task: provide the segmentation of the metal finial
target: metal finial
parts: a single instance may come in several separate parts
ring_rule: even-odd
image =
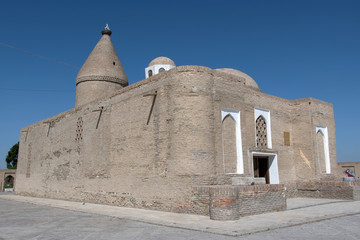
[[[107,25],[106,23],[105,30],[110,30],[108,23]]]

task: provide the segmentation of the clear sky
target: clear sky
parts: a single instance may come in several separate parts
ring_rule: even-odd
[[[290,99],[313,97],[334,104],[336,127],[338,161],[360,161],[357,151],[360,131],[360,93],[360,1],[340,0],[303,0],[299,1],[255,0],[214,1],[210,0],[153,1],[66,1],[33,1],[0,1],[0,104],[0,168],[6,168],[5,158],[10,147],[18,141],[21,128],[70,109],[74,107],[75,91],[75,79],[78,71],[101,36],[101,31],[107,22],[113,33],[111,37],[129,80],[130,84],[144,79],[144,69],[151,60],[159,56],[168,56],[178,65],[200,65],[212,68],[233,68],[243,71],[253,77],[263,92],[280,97]]]

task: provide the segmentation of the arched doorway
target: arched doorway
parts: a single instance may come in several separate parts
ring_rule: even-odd
[[[4,179],[4,191],[10,190],[11,191],[13,190],[14,186],[14,182],[15,178],[11,175],[7,175]]]

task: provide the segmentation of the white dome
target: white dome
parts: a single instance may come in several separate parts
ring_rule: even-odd
[[[161,56],[159,57],[158,57],[152,60],[148,66],[149,67],[155,65],[171,65],[175,67],[176,66],[174,62],[169,58]]]

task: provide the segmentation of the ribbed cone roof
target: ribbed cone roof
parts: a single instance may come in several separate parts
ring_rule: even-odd
[[[128,85],[128,81],[127,77],[110,38],[111,32],[110,30],[103,30],[102,33],[103,35],[83,65],[78,74],[76,80],[76,85],[81,82],[88,81],[105,81],[117,83],[121,84],[124,87]]]

